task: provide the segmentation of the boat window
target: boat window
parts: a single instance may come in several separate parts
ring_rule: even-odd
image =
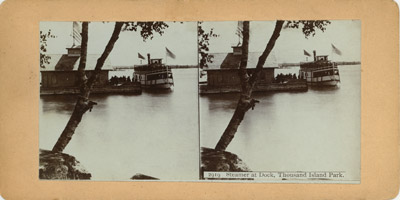
[[[154,80],[167,78],[167,74],[165,73],[161,73],[163,74],[155,74],[147,75],[147,80]]]
[[[332,70],[326,70],[322,71],[318,71],[313,73],[314,78],[315,77],[319,77],[333,75],[334,73],[334,71]]]

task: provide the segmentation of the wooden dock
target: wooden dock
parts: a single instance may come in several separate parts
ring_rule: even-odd
[[[284,83],[280,83],[260,84],[256,84],[253,90],[253,92],[289,92],[296,91],[301,92],[306,91],[308,90],[308,86],[306,82],[306,81],[301,80],[297,80],[295,81],[291,81]],[[199,86],[199,91],[201,95],[204,94],[211,94],[232,93],[237,93],[241,92],[241,90],[240,85],[228,86],[208,86],[207,83],[200,83]]]
[[[101,87],[97,86],[93,87],[91,94],[141,94],[142,90],[140,83],[131,83],[129,84],[117,86],[110,86],[112,85],[104,86]],[[41,87],[40,90],[40,95],[64,95],[79,94],[80,92],[79,87],[73,87],[53,88],[45,88]]]

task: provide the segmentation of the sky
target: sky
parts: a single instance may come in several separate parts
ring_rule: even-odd
[[[113,50],[110,55],[110,59],[113,66],[130,66],[141,63],[138,57],[138,53],[147,58],[147,53],[150,53],[152,58],[163,58],[163,62],[172,65],[197,65],[197,22],[188,22],[180,23],[166,22],[169,26],[161,37],[157,32],[152,40],[148,39],[145,43],[138,32],[124,31],[120,33],[120,36],[115,45]],[[50,54],[67,54],[66,48],[71,47],[73,43],[72,34],[72,22],[40,22],[40,30],[46,32],[50,29],[52,33],[56,38],[47,40],[47,52]],[[115,24],[114,22],[105,23],[101,22],[90,22],[89,29],[88,54],[101,54],[110,38]],[[166,61],[166,47],[176,55],[175,59],[168,57]],[[146,63],[145,59],[142,64]]]
[[[182,23],[166,22],[169,26],[161,37],[157,32],[153,39],[144,42],[139,33],[127,31],[121,32],[120,37],[110,55],[110,59],[113,66],[130,66],[141,63],[137,53],[139,53],[147,58],[146,54],[150,53],[152,58],[163,58],[163,62],[172,65],[196,65],[198,57],[197,48],[197,22],[186,22]],[[339,61],[361,61],[361,22],[358,20],[333,20],[326,28],[326,32],[317,31],[315,36],[306,39],[300,29],[282,29],[281,33],[273,50],[273,54],[279,63],[286,62],[296,62],[305,61],[306,57],[303,52],[304,49],[311,54],[313,50],[317,50],[317,55],[329,55],[330,60]],[[238,25],[237,21],[224,21],[222,22],[203,22],[202,26],[205,31],[214,28],[215,33],[220,35],[216,38],[211,38],[209,47],[211,53],[223,53],[232,52],[231,46],[238,44],[238,37],[235,33]],[[40,22],[40,30],[46,32],[50,29],[52,33],[56,38],[48,40],[47,52],[50,54],[64,54],[67,52],[66,48],[72,46],[72,22]],[[104,22],[90,22],[89,29],[88,54],[101,54],[103,51],[113,31],[114,22],[102,23]],[[262,52],[264,49],[272,33],[275,25],[275,21],[250,21],[250,35],[249,52]],[[166,53],[165,46],[176,55],[176,59],[166,58]],[[332,53],[332,49],[331,44],[333,44],[342,52],[342,56]]]
[[[329,59],[336,61],[361,61],[361,22],[358,20],[331,20],[331,24],[327,25],[325,32],[318,30],[315,36],[307,39],[305,37],[300,29],[282,29],[280,36],[277,41],[273,50],[275,56],[278,62],[298,62],[307,60],[303,50],[305,50],[311,54],[314,49],[318,55],[329,55]],[[210,52],[214,53],[231,52],[232,50],[231,46],[238,44],[238,37],[235,33],[237,28],[238,23],[234,21],[227,21],[225,22],[203,22],[203,27],[206,31],[213,28],[215,33],[220,37],[210,39]],[[265,48],[268,41],[273,32],[275,25],[275,21],[250,21],[250,31],[249,52],[262,52]],[[342,52],[341,56],[332,53],[331,43]]]

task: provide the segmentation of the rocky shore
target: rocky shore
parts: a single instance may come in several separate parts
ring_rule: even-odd
[[[61,179],[84,180],[88,180],[91,178],[91,174],[84,168],[76,158],[70,155],[63,153],[55,153],[51,151],[47,150],[40,150],[39,158],[39,179]]]
[[[224,151],[218,151],[214,149],[203,147],[201,149],[201,167],[200,169],[201,179],[205,179],[203,176],[204,172],[206,171],[221,172],[219,171],[226,172],[248,172],[252,170],[237,156],[237,155],[230,152]],[[233,179],[236,180],[253,180],[251,179]],[[214,178],[212,179],[207,178],[207,180],[215,180]],[[230,180],[228,179],[223,179],[226,180]]]
[[[89,180],[92,176],[75,157],[64,153],[55,153],[51,151],[41,149],[39,156],[39,178],[42,179],[76,180]],[[219,151],[209,148],[201,147],[201,166],[200,170],[201,174],[201,179],[205,179],[203,176],[203,172],[207,171],[220,172],[250,172],[251,170],[236,154],[225,151]],[[158,178],[138,173],[130,178],[132,180],[159,180]],[[252,179],[233,179],[231,180],[250,180]],[[211,178],[207,178],[208,180],[212,180]],[[222,179],[226,181],[230,179]]]
[[[160,179],[150,176],[139,173],[135,174],[135,175],[131,177],[131,180],[158,180]]]

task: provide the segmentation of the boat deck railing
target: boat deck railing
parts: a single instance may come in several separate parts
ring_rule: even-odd
[[[336,69],[338,69],[337,65],[331,65],[331,66],[315,67],[302,67],[301,70],[310,71],[322,70],[329,69],[333,69],[331,68]]]
[[[145,70],[135,71],[135,73],[140,74],[156,73],[167,72],[171,72],[171,69],[167,68],[169,69],[165,69],[151,70]]]

